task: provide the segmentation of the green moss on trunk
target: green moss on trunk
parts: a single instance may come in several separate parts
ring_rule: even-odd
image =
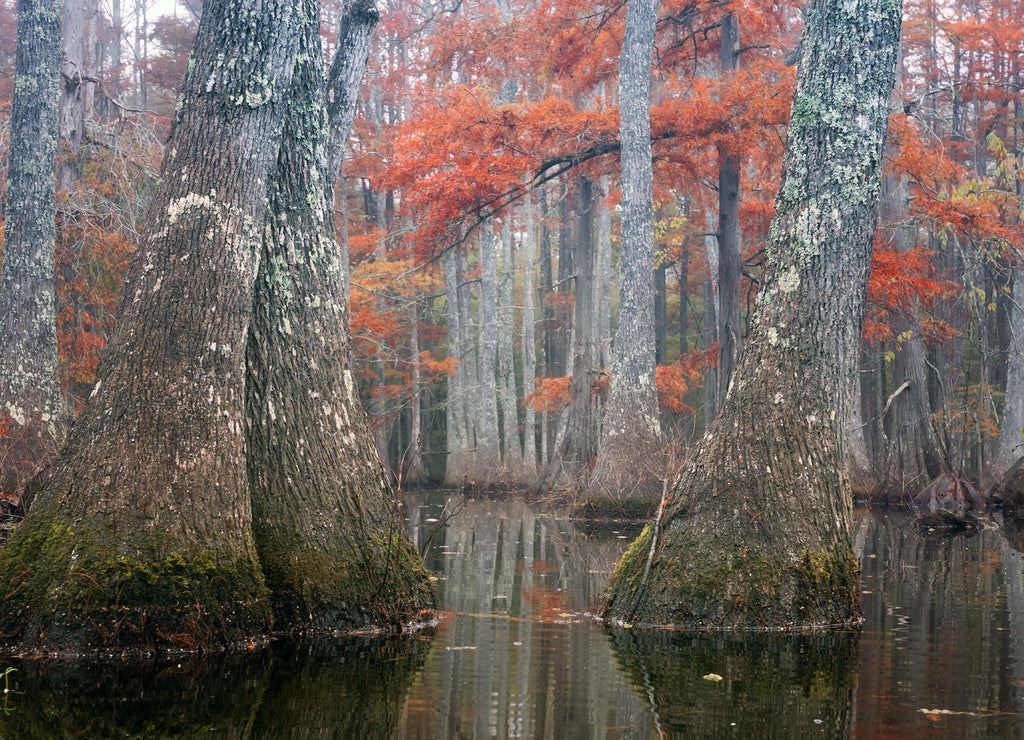
[[[261,563],[271,592],[276,624],[286,630],[311,634],[373,629],[390,631],[427,616],[437,607],[432,588],[420,556],[400,531],[390,535],[369,537],[363,551],[333,551],[301,545],[283,546],[269,538],[261,539]]]
[[[859,613],[858,567],[852,552],[829,553],[805,550],[793,561],[773,554],[767,556],[746,547],[712,538],[702,541],[693,540],[672,551],[686,553],[679,558],[655,554],[645,578],[653,528],[648,525],[616,566],[606,598],[605,616],[615,620],[649,626],[667,626],[691,630],[762,629],[781,630],[852,623]]]
[[[60,653],[131,650],[201,650],[264,639],[272,627],[266,586],[255,563],[243,554],[183,548],[169,551],[158,545],[172,539],[169,533],[151,533],[149,544],[135,540],[132,554],[114,548],[108,532],[77,528],[61,517],[34,512],[0,552],[0,583],[4,593],[0,608],[0,638],[7,647],[25,652]]]

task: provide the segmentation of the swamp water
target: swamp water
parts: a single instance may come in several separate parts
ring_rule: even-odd
[[[435,576],[444,616],[433,633],[393,638],[284,643],[253,653],[137,663],[0,660],[10,691],[0,699],[0,738],[104,737],[375,738],[523,738],[1024,737],[1024,534],[995,528],[943,540],[918,534],[901,513],[860,511],[855,522],[866,622],[861,632],[796,635],[687,635],[604,629],[587,615],[635,530],[584,530],[563,516],[534,509],[516,499],[450,499],[438,492],[406,496],[407,525]]]

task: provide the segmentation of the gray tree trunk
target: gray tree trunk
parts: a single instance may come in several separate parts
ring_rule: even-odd
[[[57,96],[61,30],[60,3],[52,0],[23,0],[19,1],[15,89],[12,106],[0,288],[0,425],[6,426],[6,434],[0,434],[0,491],[16,492],[53,459],[65,438],[68,415],[60,388],[55,320],[54,266],[56,185],[53,173],[57,148]]]
[[[719,167],[718,196],[718,282],[719,308],[718,316],[719,360],[718,376],[719,382],[719,397],[725,398],[742,343],[741,307],[741,257],[739,233],[739,202],[740,170],[739,151],[720,145],[718,149]],[[722,20],[720,47],[721,73],[736,71],[739,61],[739,40],[738,23],[734,14],[729,13]]]
[[[360,86],[372,44],[373,31],[379,20],[379,12],[375,0],[345,0],[342,7],[337,39],[338,48],[328,73],[327,84],[327,108],[330,124],[330,134],[328,160],[329,172],[334,173],[340,221],[339,243],[346,304],[348,295],[349,263],[349,251],[347,221],[347,202],[343,169],[345,146],[350,135]]]
[[[410,339],[410,382],[411,386],[409,404],[409,444],[404,454],[405,460],[404,480],[410,484],[419,485],[425,482],[423,464],[422,409],[422,387],[419,333],[419,304],[414,300],[409,303]]]
[[[500,236],[502,251],[502,270],[498,278],[498,298],[497,315],[498,345],[497,350],[498,394],[500,402],[502,419],[502,471],[512,481],[518,481],[522,475],[523,455],[519,434],[518,402],[516,390],[515,367],[513,347],[514,321],[514,299],[515,265],[511,228],[506,223],[501,226]]]
[[[537,364],[534,324],[535,320],[533,274],[535,254],[535,219],[532,193],[527,193],[524,202],[525,220],[523,242],[524,260],[523,291],[522,344],[522,382],[524,399],[534,392]],[[528,404],[524,410],[524,432],[523,463],[524,475],[532,477],[537,474],[536,411]]]
[[[605,175],[598,179],[598,200],[595,206],[597,223],[597,258],[595,282],[595,304],[597,308],[597,327],[595,333],[597,349],[595,360],[597,367],[607,370],[612,366],[611,300],[612,286],[612,256],[611,211],[607,203],[610,187],[609,177]]]
[[[380,18],[376,0],[343,0],[337,38],[338,48],[328,73],[327,82],[327,107],[330,123],[330,136],[328,160],[329,170],[337,176],[342,166],[345,145],[349,137],[356,108],[357,97],[372,44],[373,31]]]
[[[916,494],[926,483],[941,473],[943,458],[938,438],[932,426],[923,338],[920,333],[920,314],[915,300],[906,314],[898,316],[894,324],[897,338],[892,366],[893,394],[888,418],[882,420],[887,436],[882,463],[884,474],[882,484],[886,493],[899,497]],[[906,180],[897,181],[887,176],[883,184],[883,209],[897,225],[907,216]],[[899,226],[896,232],[896,249],[904,253],[912,246],[907,227]]]
[[[500,442],[498,421],[496,371],[498,337],[497,314],[497,248],[492,222],[486,222],[479,231],[480,289],[478,304],[478,344],[479,348],[478,385],[473,394],[475,401],[476,436],[475,477],[478,482],[491,482],[501,465]]]
[[[445,252],[445,290],[447,302],[447,322],[448,354],[457,360],[456,373],[447,377],[446,434],[448,454],[446,459],[445,486],[455,487],[463,485],[470,471],[471,455],[467,426],[466,401],[466,380],[464,336],[460,306],[460,279],[457,246]]]
[[[719,252],[718,241],[713,232],[714,216],[710,209],[705,209],[705,221],[706,235],[704,241],[705,251],[708,261],[708,278],[705,284],[703,300],[704,307],[703,326],[704,348],[710,351],[719,337]],[[708,427],[717,415],[721,401],[719,394],[719,367],[709,363],[705,370],[704,385],[704,426]]]
[[[992,462],[989,476],[994,480],[999,480],[1014,463],[1024,455],[1024,270],[1013,269],[1013,279],[1012,300],[1009,311],[1010,341],[1007,352],[1006,384],[1005,401],[1002,413],[1002,420],[996,453]]]
[[[853,492],[858,495],[872,496],[876,493],[879,481],[877,473],[871,462],[867,441],[867,425],[864,420],[862,392],[863,385],[860,376],[854,384],[855,397],[851,409],[851,415],[846,421],[840,435],[846,442],[846,463],[850,478]],[[858,376],[863,371],[859,369]]]
[[[92,83],[83,78],[94,76],[92,46],[89,42],[95,35],[94,25],[98,20],[98,3],[94,0],[65,0],[63,10],[63,58],[60,66],[61,84],[59,107],[59,138],[61,150],[58,166],[58,185],[61,192],[72,193],[79,176],[79,154],[84,135],[85,121],[92,108],[93,94]]]
[[[850,414],[858,365],[862,320],[877,212],[880,175],[902,13],[900,1],[862,0],[855,4],[815,0],[807,15],[781,186],[766,251],[765,275],[752,330],[721,412],[698,445],[665,504],[664,515],[647,527],[615,569],[607,594],[605,617],[629,622],[700,629],[776,629],[849,623],[860,616],[860,592],[851,531],[852,499],[845,468],[840,419]]]
[[[276,167],[271,176],[269,208],[248,336],[246,392],[246,437],[255,545],[272,599],[276,628],[328,634],[338,630],[380,627],[399,628],[433,605],[428,580],[414,569],[419,556],[404,534],[389,477],[369,444],[370,433],[353,378],[343,278],[331,207],[335,172],[328,166],[329,129],[324,98],[324,72],[316,4],[305,7],[289,96],[289,108]],[[340,46],[338,54],[348,56],[352,52]]]
[[[578,179],[575,263],[576,270],[575,279],[574,328],[572,341],[571,384],[571,399],[566,414],[564,433],[558,443],[558,450],[551,463],[550,477],[554,480],[577,480],[581,469],[590,463],[597,452],[597,431],[595,427],[592,390],[593,374],[593,336],[594,214],[593,183],[588,176],[583,175]]]
[[[661,438],[661,430],[655,374],[653,181],[650,133],[650,69],[654,38],[657,0],[631,0],[628,4],[624,41],[620,63],[620,122],[622,201],[622,244],[620,270],[620,305],[609,391],[604,415],[600,448],[594,474],[595,483],[615,485],[626,472],[636,479],[637,462],[647,459]]]

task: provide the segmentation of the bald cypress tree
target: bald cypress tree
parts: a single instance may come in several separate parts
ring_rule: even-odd
[[[56,329],[56,294],[54,286],[54,260],[56,180],[53,175],[57,143],[57,95],[61,48],[61,3],[54,0],[20,0],[18,7],[18,32],[4,221],[4,239],[0,272],[0,430],[0,492],[21,490],[32,476],[53,459],[66,434],[67,414],[59,383]]]
[[[608,590],[605,614],[614,619],[695,629],[772,628],[849,623],[860,615],[858,574],[851,534],[852,499],[840,434],[854,397],[864,306],[880,186],[880,175],[901,22],[900,0],[862,0],[850,3],[815,0],[808,11],[781,185],[767,247],[765,278],[759,296],[754,326],[721,411],[700,442],[656,521],[646,528],[617,567]]]
[[[286,628],[350,627],[414,617],[411,609],[432,604],[415,553],[401,536],[350,386],[344,317],[326,214],[326,118],[317,40],[319,7],[313,0],[210,0],[205,6],[162,169],[162,182],[123,290],[117,326],[101,362],[94,388],[49,481],[0,556],[2,640],[28,651],[221,647]],[[253,526],[253,508],[287,532],[324,532],[322,539],[277,543]],[[359,533],[359,555],[341,564],[331,533],[349,522]],[[278,508],[268,508],[261,494],[281,497]],[[386,611],[368,607],[374,598],[388,601]],[[360,575],[370,585],[353,587]]]

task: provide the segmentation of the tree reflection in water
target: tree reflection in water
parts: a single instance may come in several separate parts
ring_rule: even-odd
[[[753,633],[700,634],[616,629],[610,631],[611,645],[619,665],[641,697],[656,716],[660,732],[667,737],[845,737],[850,733],[856,672],[857,638],[854,632],[834,633],[769,634]]]
[[[0,720],[0,736],[23,738],[85,737],[154,738],[386,738],[394,735],[407,692],[431,647],[425,636],[381,639],[348,638],[341,640],[276,644],[253,655],[217,655],[157,661],[112,662],[31,660],[17,662],[12,687],[21,692],[8,701],[13,710]]]
[[[905,515],[893,512],[859,512],[855,533],[861,565],[865,624],[861,633],[699,635],[607,629],[590,616],[611,571],[636,530],[583,528],[563,513],[530,506],[514,496],[466,500],[456,518],[444,518],[462,498],[437,492],[408,496],[404,506],[410,534],[419,547],[431,542],[425,560],[435,577],[445,614],[433,633],[413,637],[286,642],[244,654],[129,663],[0,659],[0,670],[14,666],[5,714],[0,713],[0,738],[103,737],[336,738],[528,738],[912,737],[1024,738],[1024,528],[989,520],[977,534],[946,538],[919,532]]]

